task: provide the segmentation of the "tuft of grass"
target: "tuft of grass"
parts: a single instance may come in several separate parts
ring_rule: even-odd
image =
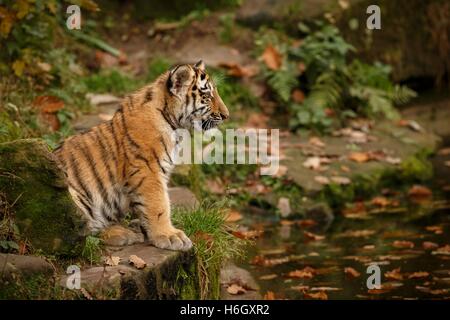
[[[87,236],[85,240],[84,246],[81,253],[81,256],[92,264],[99,264],[101,261],[103,247],[103,243],[101,239],[97,237],[93,236]]]
[[[133,78],[117,70],[113,70],[103,71],[86,77],[81,80],[84,85],[85,85],[88,92],[105,93],[119,94],[124,94],[133,91],[137,89],[143,84],[142,81]]]
[[[193,210],[180,209],[176,209],[173,216],[173,220],[176,226],[182,229],[190,237],[194,244],[194,249],[197,260],[197,269],[199,277],[200,298],[205,299],[209,298],[218,299],[220,292],[220,286],[219,279],[220,269],[226,260],[239,258],[243,256],[243,248],[246,243],[245,241],[234,236],[231,227],[227,225],[225,220],[226,216],[225,203],[223,202],[213,203],[204,202]]]

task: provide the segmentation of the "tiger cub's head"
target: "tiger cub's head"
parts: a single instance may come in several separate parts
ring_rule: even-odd
[[[187,64],[174,67],[169,73],[167,81],[167,89],[176,102],[172,110],[180,126],[187,129],[208,130],[217,126],[230,116],[227,108],[219,95],[217,88],[211,78],[205,71],[205,67],[204,62],[200,61],[194,65]]]

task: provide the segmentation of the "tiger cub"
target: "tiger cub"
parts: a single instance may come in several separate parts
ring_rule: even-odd
[[[182,230],[176,229],[171,222],[167,183],[173,166],[173,151],[176,144],[173,138],[174,130],[179,128],[192,129],[199,122],[203,130],[207,130],[218,125],[229,116],[228,110],[218,93],[216,86],[206,72],[204,62],[200,61],[194,65],[180,65],[161,75],[151,84],[125,97],[121,107],[110,121],[101,124],[84,133],[67,138],[60,147],[54,151],[58,163],[66,175],[69,193],[86,218],[88,233],[101,232],[107,244],[123,245],[143,241],[143,236],[121,226],[120,221],[130,210],[138,215],[142,230],[154,246],[165,249],[178,250],[189,250],[193,244]]]

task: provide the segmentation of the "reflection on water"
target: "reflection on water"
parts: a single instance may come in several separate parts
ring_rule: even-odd
[[[408,213],[390,214],[377,214],[375,218],[365,220],[338,218],[327,232],[320,234],[304,221],[280,221],[269,215],[265,216],[248,214],[242,224],[264,230],[263,235],[255,241],[245,262],[242,266],[251,272],[260,286],[262,295],[269,291],[274,292],[277,299],[302,299],[306,297],[323,298],[322,291],[328,299],[415,299],[450,298],[450,250],[444,246],[450,244],[450,211],[440,210],[418,220],[408,221],[402,218]],[[368,265],[376,263],[380,267],[382,289],[370,291],[365,283],[370,275],[366,273]]]

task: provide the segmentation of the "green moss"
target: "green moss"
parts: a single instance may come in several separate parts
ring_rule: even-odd
[[[15,203],[13,208],[15,222],[20,231],[21,237],[28,240],[34,249],[41,249],[48,253],[72,254],[74,248],[79,241],[85,223],[82,219],[65,186],[64,178],[54,162],[45,143],[41,140],[33,139],[26,139],[8,143],[0,144],[0,191],[5,194],[9,203]]]
[[[59,285],[59,278],[51,275],[47,275],[37,274],[29,276],[26,276],[15,274],[13,278],[9,279],[0,277],[0,300],[47,300],[82,299],[81,292],[78,290],[69,290]]]

